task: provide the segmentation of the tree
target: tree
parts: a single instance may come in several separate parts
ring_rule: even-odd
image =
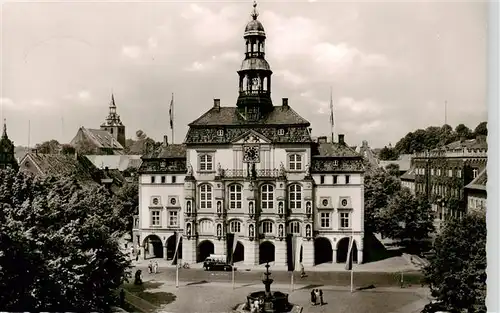
[[[53,140],[46,141],[36,145],[34,149],[37,149],[38,153],[45,154],[57,154],[60,152],[61,148],[61,144],[56,140],[52,139]]]
[[[459,139],[463,138],[468,139],[472,137],[473,135],[472,131],[466,126],[463,124],[459,124],[455,129],[455,133],[457,134],[458,138]]]
[[[116,194],[118,198],[123,205],[121,211],[118,212],[119,216],[122,220],[125,225],[125,229],[132,235],[133,223],[133,216],[138,214],[139,200],[139,188],[138,179],[136,179],[137,175],[133,177],[131,182],[125,182]]]
[[[400,169],[399,165],[394,163],[389,163],[385,168],[385,169],[389,175],[397,177],[401,176],[400,175]]]
[[[74,147],[69,144],[64,144],[62,145],[61,146],[61,153],[63,154],[70,155],[75,154],[76,150]]]
[[[397,160],[398,156],[398,154],[396,150],[394,148],[385,146],[386,147],[382,148],[379,154],[380,161],[381,160]]]
[[[74,147],[77,153],[84,155],[91,155],[96,153],[96,148],[87,138],[83,139],[77,143],[76,143]]]
[[[459,311],[466,310],[470,313],[481,312],[486,312],[485,298],[486,292],[486,218],[484,213],[479,212],[466,215],[463,219],[453,219],[448,221],[443,230],[437,237],[434,243],[434,255],[429,258],[430,264],[424,269],[425,276],[434,297],[442,301],[450,309]]]
[[[49,177],[42,179],[11,171],[0,171],[0,261],[0,308],[9,311],[91,311],[107,312],[116,302],[115,291],[129,274],[130,261],[119,248],[118,240],[123,234],[124,224],[117,213],[121,211],[122,204],[103,187],[82,187],[74,179],[66,177],[61,178]]]
[[[397,192],[393,198],[389,201],[387,207],[379,211],[377,218],[381,227],[381,233],[385,236],[394,239],[398,239],[402,241],[408,239],[413,242],[428,238],[429,234],[434,231],[433,221],[433,217],[430,204],[424,196],[419,196],[415,197],[408,188],[403,188]]]
[[[487,136],[488,132],[487,127],[487,122],[480,122],[482,123],[478,124],[474,131],[474,137],[481,136]]]
[[[153,149],[162,144],[156,142],[152,139],[148,137],[146,133],[139,129],[136,133],[136,139],[127,139],[126,142],[125,152],[128,154],[137,155],[143,155],[148,153],[149,149]]]
[[[387,206],[389,200],[395,193],[401,189],[401,181],[395,177],[390,175],[382,169],[379,168],[367,174],[364,179],[364,189],[365,211],[365,231],[374,233],[381,231],[377,220],[377,216],[379,211]]]

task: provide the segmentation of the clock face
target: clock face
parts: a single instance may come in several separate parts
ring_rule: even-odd
[[[245,146],[244,151],[244,161],[250,163],[256,163],[260,162],[259,151],[259,150],[258,146]]]

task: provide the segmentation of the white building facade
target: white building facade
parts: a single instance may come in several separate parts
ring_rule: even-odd
[[[209,254],[229,254],[228,241],[237,240],[234,262],[241,261],[248,266],[270,261],[279,266],[287,263],[287,235],[292,234],[297,237],[299,258],[305,267],[327,262],[345,262],[350,236],[355,240],[354,260],[361,264],[363,257],[364,192],[363,183],[364,170],[362,157],[344,143],[344,135],[339,135],[337,142],[328,142],[326,136],[313,141],[309,122],[293,110],[285,97],[280,106],[273,106],[271,99],[271,70],[264,56],[265,32],[255,9],[245,31],[246,54],[239,73],[240,78],[239,95],[236,106],[224,107],[216,98],[212,108],[190,124],[184,145],[166,145],[144,156],[140,172],[139,198],[140,202],[139,217],[135,222],[134,241],[141,246],[142,256],[171,258],[175,249],[175,233],[182,234],[181,262],[193,263],[203,261]]]

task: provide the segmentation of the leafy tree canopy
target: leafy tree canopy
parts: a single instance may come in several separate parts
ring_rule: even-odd
[[[382,148],[380,152],[379,153],[379,159],[382,160],[397,160],[398,158],[398,154],[396,150],[394,148],[385,146],[387,147]]]
[[[390,163],[385,168],[385,169],[389,175],[399,177],[400,173],[400,168],[398,164]]]
[[[39,144],[36,144],[35,149],[37,149],[38,153],[45,154],[56,154],[60,152],[61,148],[61,144],[56,140],[52,139],[53,140],[46,141]]]
[[[399,140],[394,147],[398,155],[403,154],[409,154],[417,152],[422,152],[426,150],[431,150],[463,138],[468,139],[472,139],[479,135],[487,135],[486,122],[481,122],[476,128],[474,132],[469,129],[468,127],[463,124],[459,124],[454,130],[451,126],[446,124],[440,127],[432,126],[425,129],[419,129],[413,132],[408,133],[407,135]]]
[[[364,181],[365,218],[365,230],[368,232],[379,232],[379,224],[377,220],[377,216],[379,211],[386,207],[391,197],[401,189],[401,183],[399,179],[391,175],[382,169],[378,168],[373,170],[365,176]]]
[[[42,179],[11,171],[0,171],[0,308],[9,311],[55,311],[106,312],[116,301],[114,291],[121,285],[128,273],[130,262],[120,250],[118,240],[123,234],[124,224],[119,215],[123,205],[103,187],[82,188],[73,178],[58,178],[50,177]]]
[[[412,241],[416,241],[428,238],[429,234],[434,231],[433,221],[433,217],[430,204],[424,196],[419,196],[415,197],[408,188],[403,188],[396,193],[389,201],[387,205],[383,210],[379,210],[376,218],[380,225],[380,233],[387,237],[400,240],[409,239]]]
[[[436,239],[434,243],[435,254],[429,258],[430,264],[425,270],[426,279],[431,289],[433,296],[442,301],[450,309],[459,311],[466,310],[470,313],[487,312],[485,303],[486,291],[486,218],[484,213],[474,213],[465,216],[462,220],[454,219],[447,222],[443,230]]]

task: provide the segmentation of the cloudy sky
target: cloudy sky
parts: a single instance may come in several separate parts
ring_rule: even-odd
[[[119,113],[127,128],[127,137],[134,137],[136,130],[141,129],[159,141],[165,133],[169,134],[168,110],[171,94],[175,93],[175,141],[183,141],[188,124],[213,105],[213,98],[220,98],[223,106],[234,106],[237,98],[237,73],[244,53],[243,30],[250,17],[252,1],[116,3],[68,3],[4,3],[1,8],[1,90],[2,116],[7,119],[9,135],[17,145],[35,144],[53,138],[63,142],[71,140],[80,125],[97,129],[106,116],[111,92],[115,95]],[[282,97],[288,97],[291,107],[311,122],[314,136],[329,133],[329,100],[332,87],[337,133],[345,133],[347,142],[354,146],[366,138],[372,147],[380,147],[396,141],[411,130],[444,123],[444,104],[447,100],[448,123],[454,126],[461,122],[473,128],[486,117],[487,4],[483,2],[385,2],[259,1],[258,10],[267,34],[266,56],[274,73],[272,95],[275,105],[280,105]]]

